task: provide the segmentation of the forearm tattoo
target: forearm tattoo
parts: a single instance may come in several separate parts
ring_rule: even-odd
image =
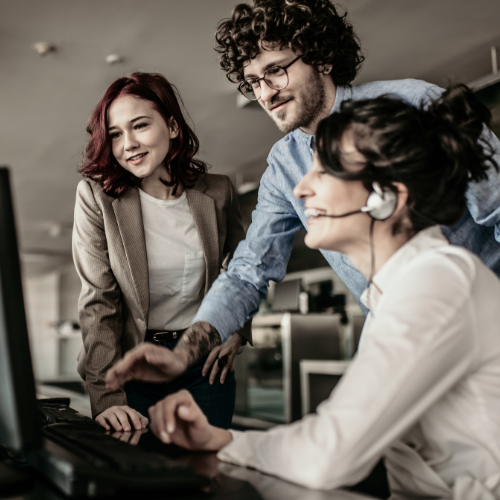
[[[188,365],[190,366],[207,354],[216,346],[222,343],[221,338],[216,328],[206,322],[197,322],[192,325],[180,338],[174,351],[181,350],[187,352],[187,357]]]

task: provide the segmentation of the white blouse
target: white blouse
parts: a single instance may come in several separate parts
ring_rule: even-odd
[[[159,200],[139,189],[146,244],[149,276],[150,306],[147,328],[156,329],[174,330],[186,328],[190,325],[202,300],[205,281],[205,257],[185,192],[177,200]]]
[[[362,300],[371,311],[364,326],[358,353],[330,397],[319,406],[316,413],[290,425],[277,427],[269,431],[233,432],[234,440],[218,453],[221,460],[252,467],[311,488],[330,489],[354,484],[365,478],[381,456],[385,457],[391,490],[394,495],[422,495],[472,500],[500,498],[500,329],[497,310],[500,306],[500,281],[477,257],[464,249],[451,246],[437,226],[420,232],[393,255],[375,276],[372,285],[363,293]]]

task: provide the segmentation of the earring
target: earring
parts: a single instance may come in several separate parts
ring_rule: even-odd
[[[327,75],[328,74],[331,72],[332,68],[333,67],[325,67],[325,70],[324,68],[323,73]]]

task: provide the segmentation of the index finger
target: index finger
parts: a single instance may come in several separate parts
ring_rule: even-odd
[[[193,401],[191,394],[186,390],[181,390],[182,391],[169,395],[153,407],[149,409],[152,424],[151,425],[154,434],[164,442],[168,443],[171,441],[170,434],[174,434],[176,427],[176,418],[178,407],[185,406],[189,407]],[[180,417],[184,420],[187,418]]]
[[[236,351],[232,351],[230,355],[229,356],[228,361],[221,373],[220,377],[220,381],[222,385],[225,381],[228,371],[234,371],[234,362],[236,355]]]
[[[217,374],[220,368],[220,367],[217,361],[213,364],[213,366],[211,372],[210,371],[209,383],[211,386],[215,382]]]
[[[116,390],[126,382],[132,379],[132,376],[130,372],[135,363],[144,359],[147,353],[151,350],[150,347],[155,347],[144,344],[141,345],[127,352],[124,357],[115,364],[112,368],[108,370],[105,380],[107,390],[111,391]]]
[[[210,369],[210,368],[216,359],[221,349],[221,346],[215,346],[209,354],[205,363],[202,370],[202,376],[206,376],[206,375]]]
[[[106,375],[105,379],[106,389],[111,392],[115,391],[121,387],[124,383],[128,381],[125,375],[121,374],[116,371],[115,367],[109,369]]]

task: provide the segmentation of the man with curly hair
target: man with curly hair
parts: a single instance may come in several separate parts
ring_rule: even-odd
[[[356,36],[345,15],[340,15],[330,0],[253,0],[252,5],[240,4],[235,7],[231,17],[220,22],[217,28],[215,50],[221,54],[220,64],[229,80],[237,84],[241,93],[259,103],[286,136],[274,145],[268,157],[268,167],[261,179],[257,205],[245,240],[241,242],[226,272],[218,278],[205,298],[194,321],[205,322],[216,328],[224,342],[249,318],[255,314],[261,301],[266,297],[269,280],[280,281],[284,278],[296,232],[307,226],[303,202],[293,197],[293,189],[312,166],[315,130],[320,120],[340,109],[342,101],[368,99],[384,95],[395,97],[415,106],[429,102],[441,93],[442,89],[426,82],[412,79],[374,82],[356,86],[351,85],[364,59]],[[463,246],[477,254],[487,266],[500,276],[500,178],[492,170],[488,181],[468,186],[469,209],[457,226],[442,228],[451,243]],[[322,251],[327,261],[353,294],[364,312],[368,311],[360,301],[360,296],[367,286],[367,281],[344,255],[329,251]],[[483,137],[495,151],[500,152],[500,143],[488,129]]]
[[[216,34],[217,44],[215,50],[221,54],[220,64],[230,82],[238,83],[240,92],[250,100],[257,100],[284,134],[299,129],[313,136],[317,123],[330,114],[335,101],[336,87],[347,85],[354,79],[364,59],[352,27],[346,20],[346,14],[341,16],[328,0],[277,0],[255,0],[252,6],[243,3],[234,8],[232,17],[219,23]],[[274,67],[285,68],[277,76]],[[258,78],[267,71],[265,79]]]

